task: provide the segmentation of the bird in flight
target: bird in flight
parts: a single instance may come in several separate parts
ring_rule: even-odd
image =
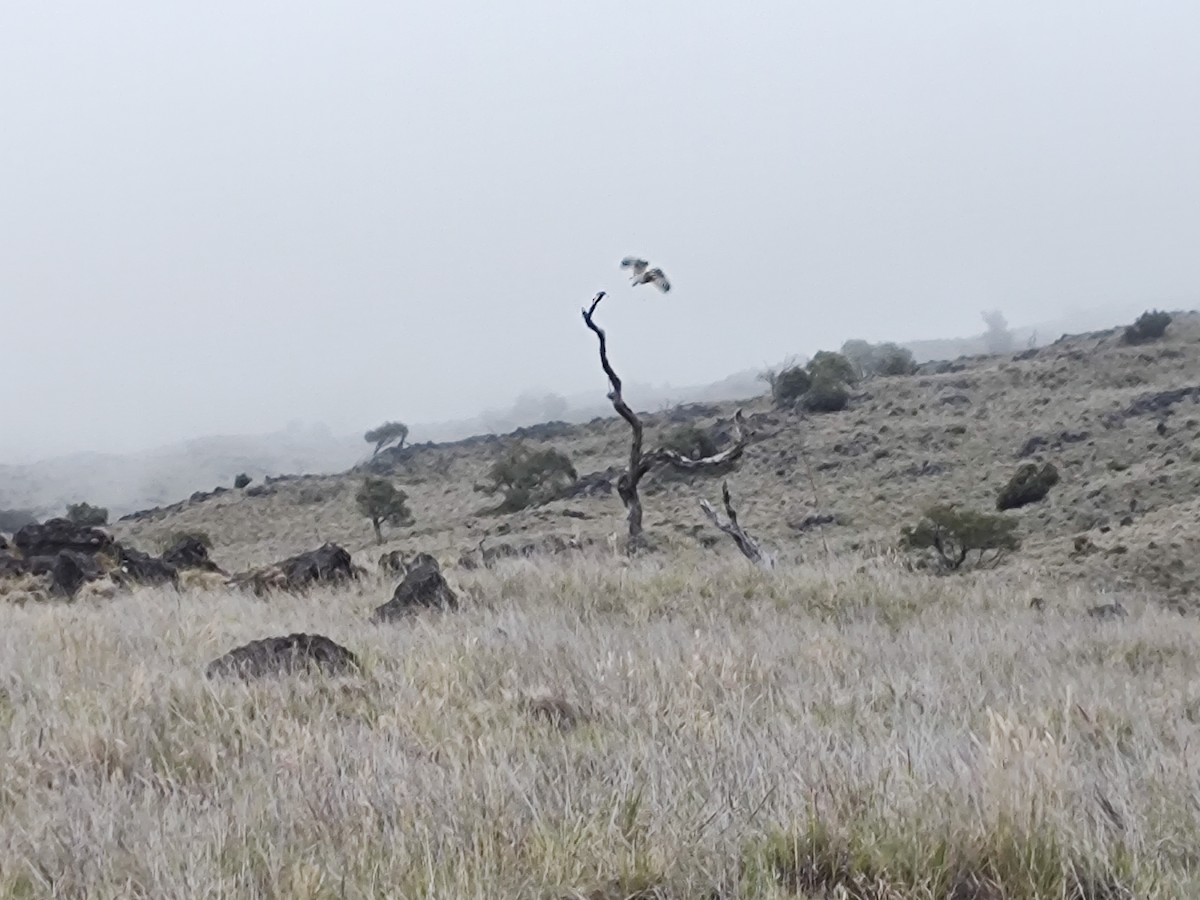
[[[634,257],[625,257],[620,264],[622,268],[632,270],[631,284],[635,286],[639,284],[653,284],[664,293],[670,290],[670,284],[661,268],[649,268],[649,262],[643,259]]]

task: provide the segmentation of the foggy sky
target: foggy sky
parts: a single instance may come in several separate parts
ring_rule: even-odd
[[[603,394],[606,387],[578,310],[601,288],[614,365],[631,382],[694,384],[855,338],[900,340],[979,333],[981,309],[1000,308],[1017,325],[1102,306],[1195,306],[1200,281],[1200,6],[1173,2],[663,2],[129,2],[5,3],[0,13],[0,369],[8,397],[0,431],[0,458],[89,450],[126,450],[203,434],[271,431],[296,418],[351,433],[388,418],[432,422],[506,406],[523,388]],[[624,254],[641,254],[665,268],[674,290],[629,289],[616,263]]]

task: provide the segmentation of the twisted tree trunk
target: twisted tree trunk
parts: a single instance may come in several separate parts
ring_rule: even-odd
[[[623,398],[621,381],[608,360],[606,333],[594,320],[594,314],[605,294],[602,290],[582,313],[585,324],[598,338],[600,362],[611,386],[607,396],[617,413],[629,424],[632,433],[628,468],[618,478],[616,491],[627,511],[628,539],[628,551],[632,552],[645,547],[642,506],[638,489],[641,480],[655,465],[666,464],[679,469],[691,471],[718,467],[737,460],[745,450],[742,410],[737,410],[734,421],[734,444],[726,450],[705,458],[691,459],[667,448],[660,448],[648,453],[643,452],[643,424]]]

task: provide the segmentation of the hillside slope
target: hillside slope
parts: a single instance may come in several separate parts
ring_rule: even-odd
[[[1007,514],[1019,520],[1024,547],[1003,564],[1049,580],[1080,579],[1096,591],[1135,591],[1180,604],[1196,596],[1200,578],[1200,314],[1179,314],[1164,339],[1148,345],[1125,346],[1118,330],[1068,337],[1037,351],[925,365],[921,375],[866,380],[845,412],[813,416],[772,409],[764,397],[742,404],[751,426],[751,443],[737,469],[727,476],[744,526],[786,558],[813,558],[852,550],[870,555],[893,553],[899,528],[932,502],[952,502],[966,508],[994,511],[996,493],[1022,462],[1054,462],[1062,478],[1045,501]],[[390,531],[385,549],[425,550],[451,561],[485,543],[523,546],[550,537],[602,544],[623,529],[623,511],[616,493],[566,500],[503,517],[483,512],[496,501],[474,490],[491,463],[515,438],[493,437],[411,448],[399,458],[392,478],[409,494],[414,526]],[[117,537],[150,548],[176,530],[197,529],[210,533],[216,557],[231,567],[266,563],[327,541],[342,543],[367,562],[379,555],[369,524],[355,511],[353,498],[361,472],[275,481],[266,495],[251,497],[235,492],[116,524]],[[703,518],[698,500],[719,500],[721,478],[653,474],[644,483],[647,529],[659,546],[709,544],[715,554],[737,553]],[[581,475],[623,465],[628,453],[628,427],[612,416],[588,424],[527,429],[527,443],[566,451]],[[646,415],[648,445],[681,420],[726,432],[738,404],[726,403]],[[833,524],[813,525],[811,516],[835,516]]]

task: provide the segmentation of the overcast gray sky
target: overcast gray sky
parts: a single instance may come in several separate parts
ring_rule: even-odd
[[[36,454],[129,449],[201,434],[271,431],[296,418],[354,432],[385,418],[436,421],[507,405],[521,389],[606,390],[579,308],[600,288],[611,292],[602,313],[619,371],[631,381],[692,384],[855,338],[906,339],[978,333],[982,308],[1001,308],[1015,325],[1108,305],[1196,305],[1200,275],[1200,7],[1192,2],[705,2],[246,2],[12,2],[0,9],[0,367],[9,398],[0,431],[0,461]],[[629,252],[661,264],[674,284],[670,294],[628,289],[616,263]]]

